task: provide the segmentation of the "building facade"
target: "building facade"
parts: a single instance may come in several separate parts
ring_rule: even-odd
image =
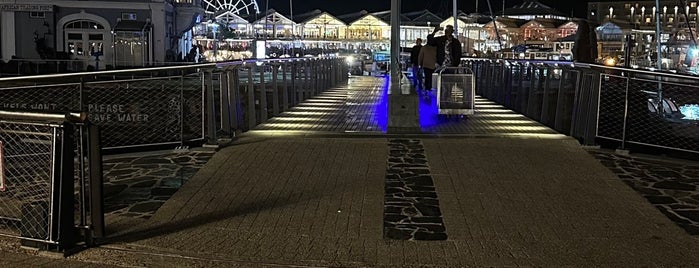
[[[182,34],[189,31],[195,22],[195,18],[205,13],[199,0],[110,0],[88,1],[64,0],[25,0],[21,1],[7,0],[0,0],[0,26],[2,30],[0,37],[0,48],[2,52],[2,60],[7,61],[13,58],[34,60],[41,59],[72,59],[96,69],[102,69],[123,66],[139,66],[174,61]]]
[[[686,5],[682,6],[680,1],[661,0],[659,9],[657,9],[655,1],[627,1],[605,2],[588,2],[588,9],[587,18],[600,26],[596,30],[600,45],[600,57],[613,56],[620,54],[625,49],[625,37],[629,36],[633,41],[634,46],[630,48],[631,64],[641,66],[652,66],[657,58],[658,50],[657,46],[658,38],[661,44],[660,54],[667,69],[682,63],[689,50],[693,37],[697,36],[697,22],[699,15],[699,1],[693,0],[683,1]],[[656,24],[660,24],[660,37],[656,33]]]
[[[317,10],[294,16],[279,13],[273,9],[260,11],[254,0],[104,0],[91,1],[71,0],[22,0],[0,0],[0,44],[2,59],[6,61],[14,57],[25,59],[72,59],[96,69],[154,65],[186,59],[191,61],[190,55],[204,56],[209,61],[230,60],[250,57],[256,40],[265,40],[265,45],[278,56],[296,54],[293,49],[339,50],[387,50],[391,36],[390,11],[370,12],[364,10],[354,13],[337,15]],[[504,15],[494,21],[488,16],[458,12],[458,16],[444,19],[427,10],[401,14],[400,44],[404,47],[411,47],[417,38],[425,39],[436,26],[457,25],[457,35],[463,46],[463,51],[471,55],[479,51],[496,51],[524,44],[548,48],[555,47],[556,41],[575,34],[578,25],[572,19],[536,1],[528,1],[504,10]],[[232,11],[227,3],[246,3]]]

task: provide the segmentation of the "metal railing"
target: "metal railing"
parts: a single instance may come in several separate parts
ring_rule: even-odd
[[[618,142],[619,148],[626,149],[630,144],[664,148],[695,153],[699,151],[699,122],[696,117],[699,101],[699,78],[690,76],[672,74],[567,62],[465,59],[463,63],[473,68],[477,78],[477,94],[497,102],[511,109],[548,126],[559,132],[576,138],[586,145],[598,144],[601,140]]]
[[[216,96],[220,101],[215,101],[217,107],[213,112],[218,112],[221,116],[219,122],[210,125],[216,126],[218,130],[209,133],[233,133],[237,131],[247,131],[303,101],[341,83],[347,81],[349,69],[343,58],[329,58],[319,60],[309,59],[287,60],[271,60],[261,65],[253,61],[226,63],[218,64],[219,73],[214,75],[212,91],[211,96]]]
[[[65,252],[80,243],[91,244],[97,239],[104,236],[104,223],[102,209],[102,186],[101,159],[97,129],[87,121],[84,114],[61,114],[0,111],[0,235],[21,238],[22,245]]]
[[[217,145],[220,135],[233,136],[237,133],[251,129],[306,99],[347,80],[348,68],[343,58],[323,58],[232,62],[181,67],[98,72],[87,74],[68,74],[0,79],[0,182],[0,235],[21,238],[24,245],[65,252],[78,243],[89,245],[105,236],[102,189],[103,185],[101,153],[103,149],[165,144],[180,145],[193,140]]]
[[[12,77],[34,75],[39,75],[82,72],[89,71],[96,71],[97,65],[101,68],[109,70],[119,70],[152,67],[157,67],[191,65],[195,63],[183,61],[145,63],[141,66],[133,66],[133,61],[119,61],[113,60],[96,62],[94,58],[89,59],[68,59],[64,60],[52,59],[12,59],[6,62],[0,60],[0,77]]]
[[[74,74],[63,74],[0,79],[0,109],[5,109],[38,112],[86,112],[91,122],[100,126],[103,149],[118,149],[157,145],[185,145],[205,142],[215,144],[219,135],[229,135],[250,129],[305,99],[333,86],[347,79],[347,66],[342,58],[295,59],[228,62],[224,63],[108,71]]]

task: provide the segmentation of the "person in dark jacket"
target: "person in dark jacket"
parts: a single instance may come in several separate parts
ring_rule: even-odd
[[[461,44],[458,39],[453,36],[454,30],[453,25],[448,25],[444,30],[445,34],[444,36],[434,37],[435,41],[437,45],[437,63],[441,65],[441,67],[457,67],[460,65],[462,50]],[[440,27],[436,27],[431,35],[434,36],[440,29]]]
[[[416,41],[416,45],[412,47],[410,57],[410,59],[412,67],[412,75],[413,85],[417,88],[421,88],[422,86],[422,76],[421,71],[418,64],[419,54],[422,47],[422,39],[417,37]]]

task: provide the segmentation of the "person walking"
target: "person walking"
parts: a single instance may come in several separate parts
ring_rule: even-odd
[[[418,58],[418,66],[424,70],[424,90],[430,90],[433,88],[432,81],[432,75],[437,67],[437,44],[434,38],[430,36],[428,36],[426,45],[421,48]]]
[[[410,59],[412,66],[412,80],[414,86],[418,89],[422,88],[422,74],[418,63],[419,55],[422,47],[422,39],[417,37],[416,41],[416,45],[413,46],[411,50]]]
[[[445,34],[444,36],[434,37],[436,41],[437,45],[437,62],[443,67],[457,67],[460,65],[462,50],[461,44],[458,39],[453,36],[454,30],[453,25],[447,25],[444,30]],[[436,27],[431,35],[432,36],[438,32],[441,27]]]
[[[437,45],[437,63],[442,65],[438,69],[444,68],[455,67],[461,66],[460,65],[462,53],[461,43],[453,36],[454,30],[453,25],[447,25],[444,30],[445,36],[435,37]],[[440,102],[446,102],[452,95],[452,91],[455,84],[450,85],[444,84],[440,84],[438,89],[439,99]],[[442,70],[439,74],[445,74],[456,73],[456,70]],[[433,36],[441,29],[436,27],[431,35]]]

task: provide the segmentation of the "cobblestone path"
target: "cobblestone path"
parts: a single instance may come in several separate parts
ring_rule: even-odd
[[[117,157],[104,160],[103,165],[104,178],[105,210],[106,215],[116,215],[146,219],[150,218],[157,210],[213,156],[214,151],[202,150],[204,149],[179,152],[169,152],[144,156]]]
[[[620,178],[624,182],[644,197],[670,219],[692,235],[699,235],[699,163],[664,160],[647,159],[622,155],[606,150],[588,150],[593,155]]]

